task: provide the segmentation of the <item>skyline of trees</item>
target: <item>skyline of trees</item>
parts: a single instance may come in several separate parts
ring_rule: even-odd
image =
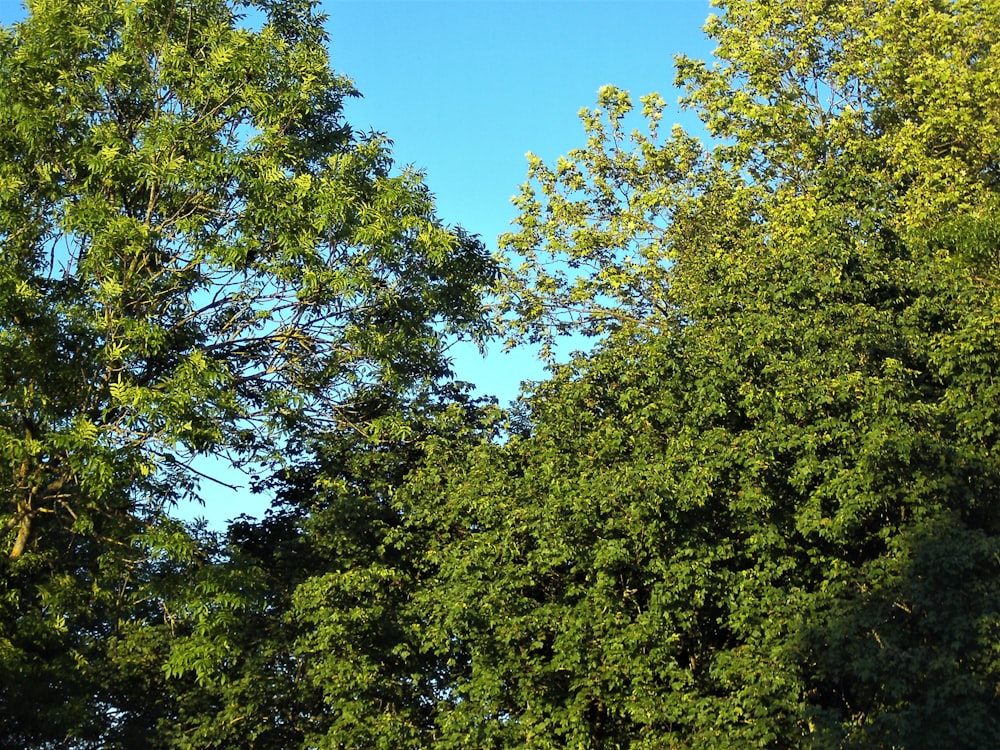
[[[531,155],[515,224],[492,259],[476,236],[441,222],[419,174],[394,168],[387,139],[355,133],[342,115],[352,85],[331,71],[321,16],[309,1],[126,0],[39,4],[0,39],[0,355],[0,474],[5,490],[0,591],[0,746],[26,748],[988,747],[999,743],[1000,629],[1000,286],[997,282],[1000,167],[1000,4],[994,0],[723,0],[705,28],[718,45],[714,61],[677,58],[677,78],[716,143],[661,129],[663,100],[603,86],[594,109],[581,112],[584,145],[549,164]],[[568,334],[593,341],[503,410],[450,378],[445,346],[455,337],[551,347]],[[204,454],[273,466],[258,484],[276,497],[264,519],[238,518],[222,534],[174,517],[173,502],[197,488],[190,460]],[[265,14],[259,29],[240,27],[241,7]]]

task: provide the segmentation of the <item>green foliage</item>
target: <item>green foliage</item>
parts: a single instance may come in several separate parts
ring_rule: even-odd
[[[719,45],[714,64],[678,59],[678,78],[719,145],[710,151],[678,128],[662,137],[663,100],[645,96],[638,130],[628,93],[605,86],[582,118],[588,142],[550,167],[532,156],[499,300],[508,340],[553,343],[562,332],[595,336],[593,350],[557,367],[507,416],[433,380],[445,371],[438,338],[452,326],[479,327],[476,287],[490,272],[476,241],[439,225],[418,175],[392,175],[383,141],[353,135],[339,115],[351,84],[329,72],[312,6],[270,2],[256,31],[241,26],[230,6],[37,4],[32,19],[1,38],[3,73],[16,84],[0,93],[0,210],[3,397],[0,443],[10,493],[0,626],[4,744],[21,747],[487,748],[990,747],[1000,744],[1000,517],[995,499],[1000,488],[1000,284],[996,284],[999,7],[995,1],[725,0],[706,26]],[[281,500],[263,522],[238,521],[223,539],[173,522],[159,507],[190,454],[228,449],[259,456],[279,445],[294,466],[270,480]],[[61,706],[42,724],[30,709],[41,701]]]
[[[191,549],[212,544],[169,520],[171,503],[198,490],[191,461],[205,453],[257,464],[275,461],[295,436],[351,428],[369,432],[357,407],[369,390],[401,394],[449,372],[442,343],[451,335],[484,333],[478,293],[493,272],[479,239],[441,224],[419,172],[394,170],[385,137],[355,133],[341,114],[354,85],[330,69],[322,20],[313,2],[147,0],[50,2],[37,0],[26,20],[0,32],[0,371],[0,541],[3,551],[0,681],[3,685],[0,744],[15,747],[137,746],[167,717],[204,710],[195,698],[216,665],[212,656],[178,656],[169,642],[185,627],[208,645],[226,647],[225,630],[258,601],[252,573],[198,559]],[[194,675],[179,707],[159,692],[164,661],[169,674]],[[167,607],[181,589],[189,592],[178,612]],[[56,707],[42,718],[37,706]]]
[[[501,246],[521,260],[517,268],[510,267],[499,294],[510,345],[526,340],[541,343],[546,357],[557,334],[577,331],[594,337],[610,330],[655,327],[669,321],[671,307],[665,283],[667,270],[674,257],[670,235],[671,209],[686,196],[704,191],[710,180],[711,164],[700,143],[676,129],[664,142],[658,132],[664,104],[657,94],[641,99],[648,132],[625,131],[633,108],[627,93],[606,85],[599,93],[598,109],[580,111],[588,145],[572,151],[550,168],[534,155],[529,155],[529,180],[514,201],[520,213],[515,222],[520,230],[500,237]]]
[[[448,691],[455,659],[436,650],[421,608],[413,602],[414,593],[431,584],[428,557],[435,544],[395,496],[406,476],[438,442],[456,447],[480,442],[493,432],[494,409],[471,400],[456,388],[417,394],[404,405],[385,398],[369,400],[363,413],[373,421],[389,415],[408,428],[407,437],[375,442],[352,430],[329,433],[309,447],[300,466],[274,479],[280,501],[264,521],[240,520],[230,528],[219,563],[185,573],[186,585],[160,590],[167,607],[179,616],[167,645],[166,670],[159,689],[168,699],[167,710],[158,717],[154,734],[163,747],[341,747],[422,748],[438,741],[437,717],[455,699]],[[121,647],[145,652],[147,628],[123,635]]]
[[[440,724],[484,747],[979,747],[996,745],[1000,593],[996,387],[997,333],[995,137],[997,6],[993,3],[724,2],[707,28],[720,44],[715,66],[679,59],[679,78],[720,145],[709,153],[681,131],[659,140],[660,103],[645,99],[646,132],[626,136],[627,93],[603,88],[595,111],[582,113],[589,142],[551,167],[532,159],[517,231],[503,240],[524,262],[508,269],[509,334],[547,342],[567,330],[602,336],[594,351],[559,369],[530,396],[520,432],[504,444],[452,453],[415,471],[401,496],[435,515],[464,519],[436,555],[435,585],[418,595],[442,645],[459,642],[468,661],[451,684],[459,699]]]
[[[156,2],[34,5],[30,18],[4,34],[0,216],[3,253],[5,423],[1,442],[25,495],[13,517],[33,518],[49,502],[46,470],[97,497],[113,491],[119,471],[127,482],[175,466],[194,454],[225,449],[259,456],[274,448],[273,437],[309,423],[340,424],[349,414],[353,390],[376,382],[406,388],[416,379],[445,373],[439,337],[459,326],[476,328],[476,286],[489,270],[478,241],[436,222],[431,198],[417,173],[393,175],[384,140],[354,135],[341,116],[342,99],[355,94],[350,82],[329,70],[320,19],[309,5],[264,4],[260,29],[251,30],[228,4]]]
[[[997,642],[1000,606],[997,427],[992,384],[983,375],[997,369],[996,325],[984,325],[999,303],[995,286],[984,287],[976,269],[907,248],[895,235],[842,226],[840,196],[831,207],[796,201],[766,223],[770,245],[732,243],[725,263],[684,255],[671,272],[678,306],[673,329],[610,337],[591,354],[564,367],[532,394],[522,430],[503,445],[430,455],[400,495],[426,518],[462,518],[435,553],[434,583],[416,596],[441,645],[460,643],[468,661],[451,684],[459,699],[441,723],[483,747],[981,747],[996,744]]]

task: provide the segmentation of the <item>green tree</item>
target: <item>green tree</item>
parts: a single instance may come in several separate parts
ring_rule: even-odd
[[[149,602],[145,580],[174,557],[182,568],[198,558],[200,542],[168,519],[171,501],[198,488],[192,460],[207,453],[251,465],[275,459],[293,434],[347,429],[393,433],[394,423],[363,424],[357,408],[368,390],[402,392],[448,371],[441,340],[459,331],[482,331],[477,289],[491,278],[491,263],[478,239],[441,223],[419,172],[394,170],[385,138],[353,132],[341,113],[345,98],[357,95],[350,81],[330,69],[321,17],[312,3],[298,0],[69,2],[37,1],[25,21],[0,30],[0,358],[0,540],[3,544],[0,651],[3,743],[18,747],[110,741],[103,732],[128,713],[126,692],[101,693],[115,678],[100,674],[103,649],[122,628],[170,620],[171,614]],[[39,705],[65,706],[40,719]]]
[[[436,552],[435,586],[420,593],[432,630],[464,648],[469,664],[451,686],[459,699],[441,723],[482,747],[983,747],[998,744],[1000,545],[997,384],[1000,295],[996,281],[997,60],[1000,8],[995,2],[732,2],[706,26],[719,45],[716,64],[679,59],[679,78],[719,145],[709,152],[681,131],[660,137],[661,101],[643,99],[646,130],[627,133],[632,101],[619,89],[602,88],[596,110],[582,114],[589,142],[550,167],[532,158],[517,231],[502,240],[525,264],[507,271],[511,339],[550,342],[564,330],[599,335],[595,350],[558,369],[529,396],[522,428],[507,443],[441,453],[415,470],[400,497],[429,516],[461,517],[465,526]]]
[[[232,525],[215,563],[158,574],[157,585],[170,611],[181,614],[173,624],[134,626],[114,639],[121,656],[153,654],[156,662],[167,665],[150,697],[163,696],[141,719],[154,727],[154,745],[166,747],[250,747],[254,748],[341,747],[418,748],[433,746],[439,739],[438,718],[454,700],[448,689],[465,663],[450,647],[440,651],[413,594],[433,584],[433,554],[442,523],[414,518],[395,493],[435,445],[461,446],[479,443],[493,434],[494,409],[471,399],[458,388],[440,386],[397,403],[387,398],[371,398],[361,410],[371,421],[389,414],[403,429],[393,438],[376,442],[349,428],[310,441],[297,465],[271,481],[279,500],[263,522],[243,518]],[[169,637],[150,636],[171,629]]]

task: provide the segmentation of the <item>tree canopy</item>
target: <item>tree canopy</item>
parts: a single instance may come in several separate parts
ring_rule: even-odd
[[[339,113],[351,83],[331,73],[312,6],[277,0],[242,22],[231,5],[130,3],[69,13],[46,3],[0,41],[3,74],[19,84],[0,94],[3,396],[0,441],[9,464],[0,650],[2,743],[26,747],[490,748],[989,747],[1000,744],[1000,546],[998,197],[1000,4],[991,0],[721,0],[705,28],[718,44],[715,61],[676,59],[678,80],[715,141],[705,145],[679,128],[662,132],[663,99],[602,87],[595,109],[582,111],[586,143],[550,165],[532,155],[514,230],[503,238],[491,329],[479,299],[494,270],[475,238],[440,224],[418,175],[392,172],[384,140],[353,134]],[[286,461],[266,482],[279,498],[265,520],[241,519],[220,537],[164,513],[188,456],[223,451]],[[565,333],[590,335],[594,344],[530,387],[512,410],[500,410],[448,380],[440,341],[455,331],[551,346]],[[63,707],[43,720],[30,707],[43,699]]]
[[[395,429],[387,412],[365,425],[356,414],[370,394],[404,393],[448,372],[442,344],[449,335],[481,331],[480,289],[492,277],[492,263],[478,239],[435,218],[432,196],[414,170],[394,170],[385,137],[355,132],[342,116],[343,101],[356,93],[350,80],[330,69],[321,17],[310,2],[34,2],[26,20],[0,32],[0,328],[0,448],[5,499],[0,512],[4,558],[0,655],[7,745],[27,748],[56,735],[81,739],[127,711],[93,685],[103,679],[91,658],[128,622],[172,618],[166,611],[149,611],[137,566],[190,557],[197,546],[168,518],[172,502],[197,486],[192,460],[208,453],[273,471],[299,436],[350,426],[372,436]],[[35,716],[40,705],[65,705],[66,722]],[[72,703],[74,674],[86,705]]]

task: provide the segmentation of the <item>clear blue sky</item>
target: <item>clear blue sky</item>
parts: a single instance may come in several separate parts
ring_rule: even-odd
[[[595,104],[597,90],[606,83],[627,89],[636,97],[656,90],[673,106],[665,115],[666,124],[679,122],[692,132],[702,132],[693,114],[677,109],[672,56],[678,52],[707,59],[712,48],[700,29],[711,10],[708,0],[543,0],[519,1],[467,0],[326,0],[333,68],[353,78],[364,99],[349,102],[346,114],[354,129],[383,131],[394,141],[396,162],[423,169],[443,219],[480,235],[492,250],[498,234],[508,230],[514,211],[509,201],[525,178],[528,150],[550,161],[585,141],[576,113]],[[492,353],[484,362],[472,347],[456,347],[456,375],[506,403],[516,396],[521,380],[542,378],[545,373],[532,352]],[[268,501],[218,489],[204,484],[207,505],[184,515],[205,515],[216,528],[243,511],[260,516]],[[25,15],[20,2],[0,0],[0,23],[9,23]]]

